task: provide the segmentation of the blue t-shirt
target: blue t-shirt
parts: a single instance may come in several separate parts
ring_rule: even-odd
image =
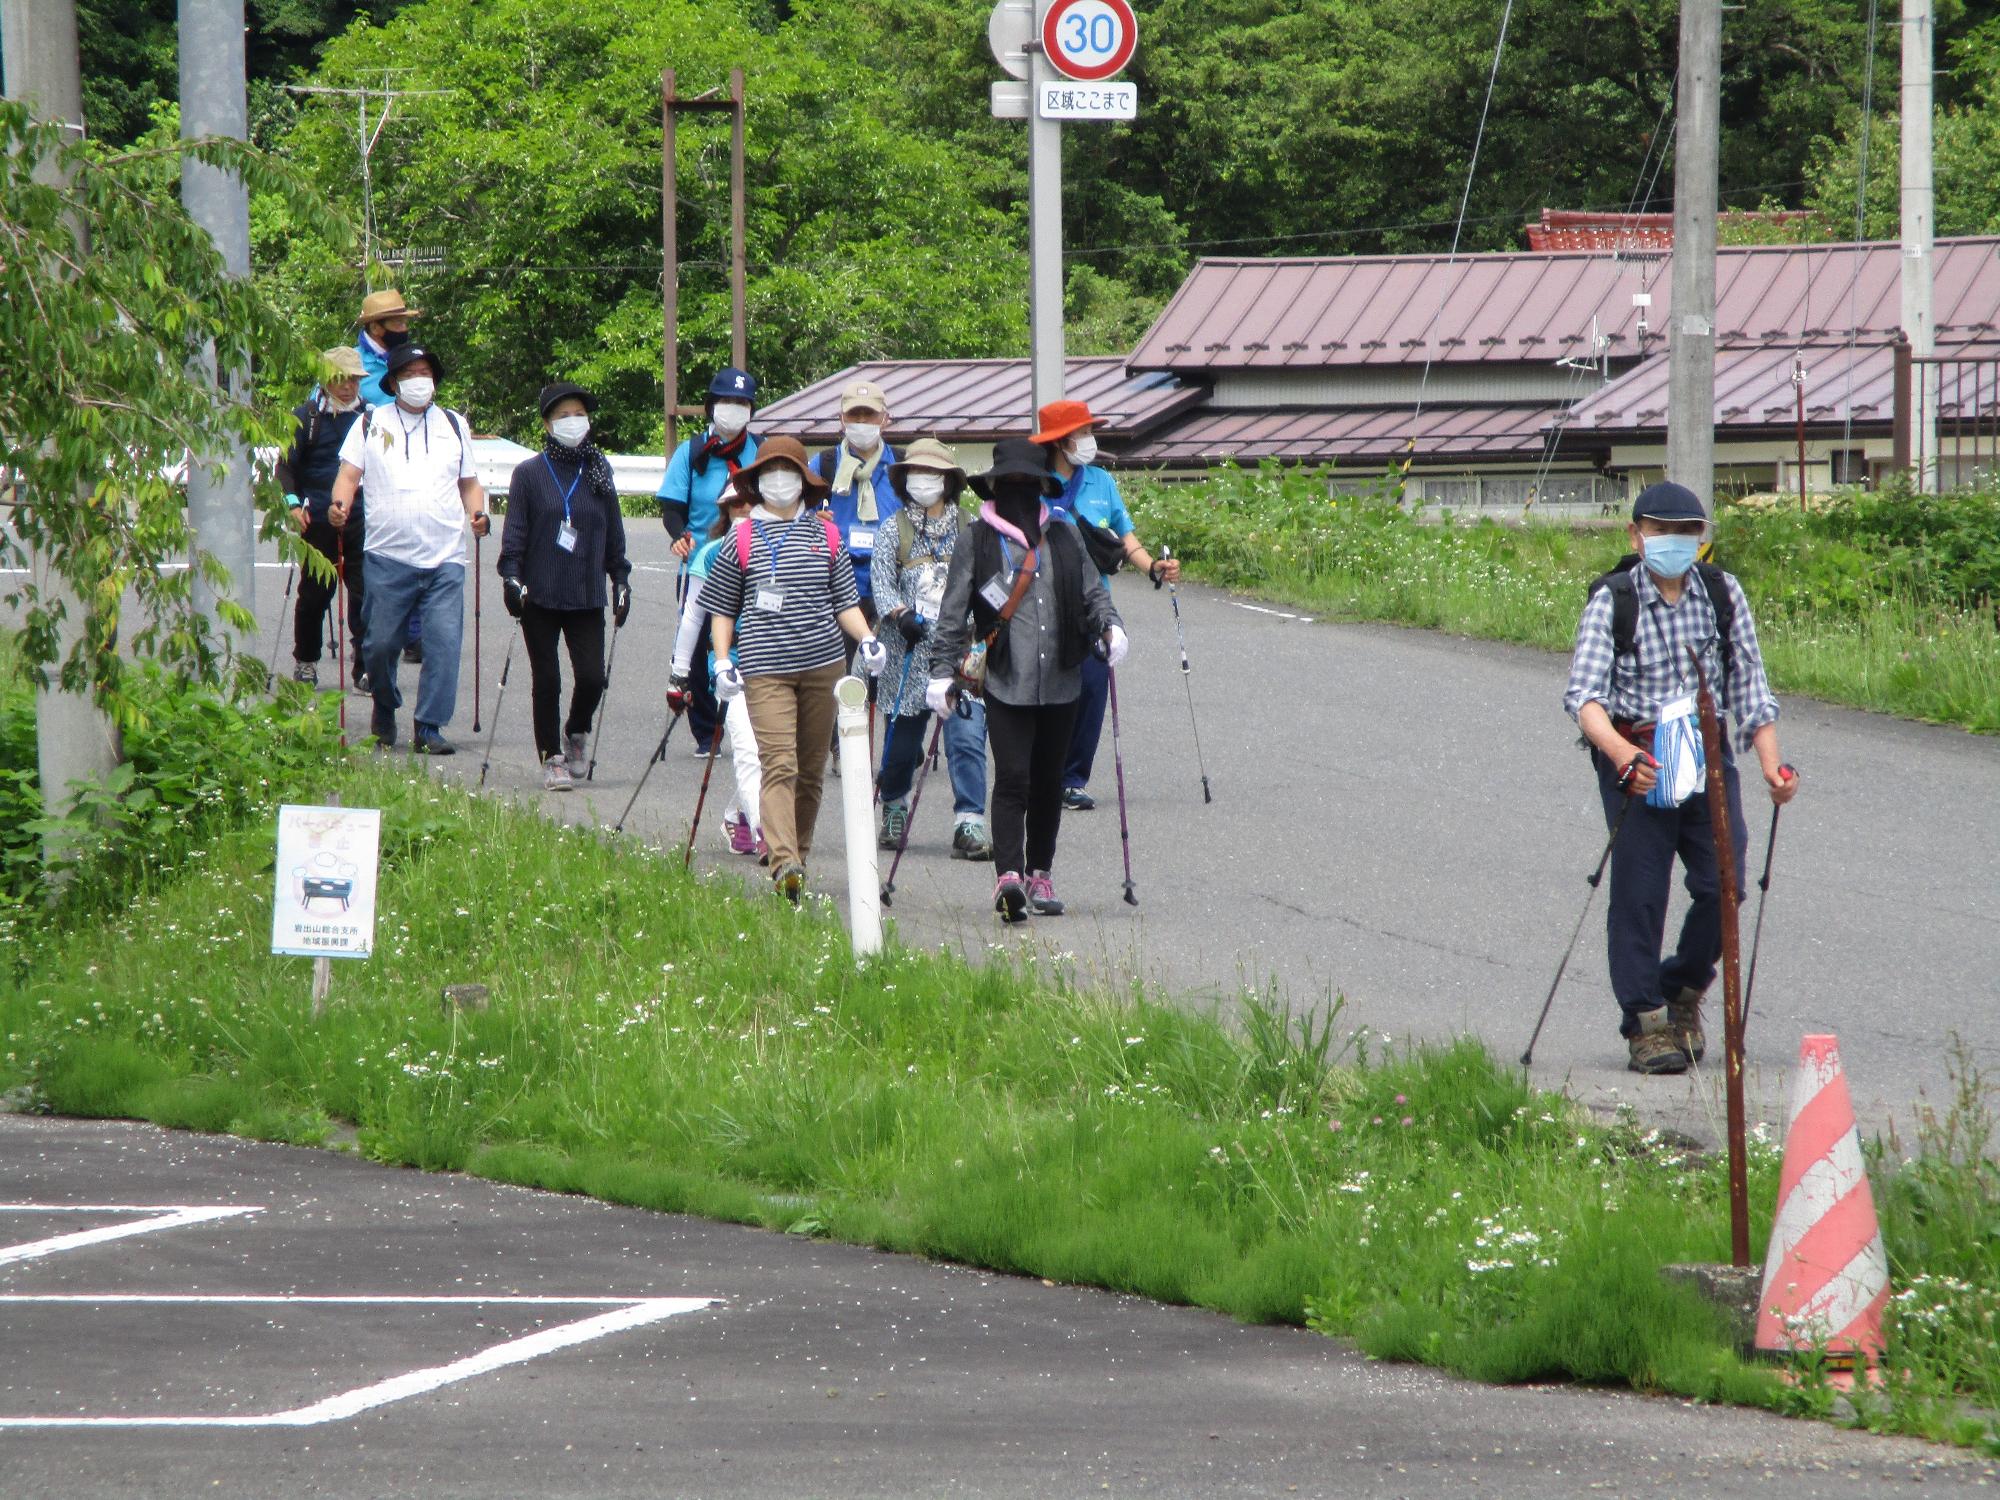
[[[871,473],[878,516],[873,525],[874,536],[868,535],[871,526],[862,522],[863,541],[858,545],[853,534],[858,518],[858,489],[829,495],[827,510],[834,520],[853,563],[859,592],[864,599],[872,600],[871,562],[876,538],[892,525],[892,518],[901,507],[890,479],[890,467],[899,461],[894,448],[884,443],[880,460]],[[837,473],[843,445],[818,454],[813,461],[814,472],[830,483]]]
[[[377,348],[369,336],[364,333],[357,337],[356,348],[362,362],[364,373],[359,389],[360,400],[369,407],[379,407],[392,403],[395,397],[382,389],[380,382],[387,369],[387,352]]]
[[[687,534],[697,538],[705,538],[719,516],[718,498],[731,477],[728,462],[712,455],[702,473],[695,473],[693,463],[694,450],[710,436],[705,433],[680,443],[670,457],[662,484],[656,493],[656,498],[687,505],[688,511]],[[737,459],[739,468],[755,461],[759,447],[757,436],[749,434]]]
[[[1073,471],[1060,497],[1050,502],[1051,513],[1063,519],[1080,518],[1101,527],[1120,539],[1136,530],[1114,479],[1107,471],[1095,465],[1085,465]],[[1108,586],[1109,575],[1103,575]]]
[[[690,555],[685,569],[690,580],[690,593],[698,593],[700,584],[706,580],[712,570],[715,558],[723,547],[733,545],[733,533],[725,532],[722,536],[704,542]],[[708,653],[707,662],[708,669],[712,676],[716,657],[712,650]],[[733,662],[736,658],[736,653],[732,646],[731,657]]]

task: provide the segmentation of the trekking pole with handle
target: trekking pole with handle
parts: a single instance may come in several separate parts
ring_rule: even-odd
[[[347,677],[344,628],[345,624],[345,578],[344,533],[337,527],[336,532],[337,555],[336,561],[335,622],[334,642],[339,684],[339,703],[338,714],[342,748],[347,745],[346,720]]]
[[[481,632],[480,628],[481,614],[483,569],[483,538],[475,532],[475,577],[474,650],[475,704],[473,730],[476,734],[481,728],[480,720]]]
[[[291,605],[293,586],[300,566],[295,560],[288,569],[284,594],[274,642],[271,669],[274,675],[283,647],[286,621],[292,615]],[[294,646],[296,649],[296,629],[294,629]]]
[[[1626,791],[1597,865],[1587,880],[1589,891],[1526,1048],[1520,1058],[1522,1067],[1532,1066],[1533,1053],[1549,1014],[1563,975],[1579,938],[1595,895],[1602,881],[1620,831],[1635,797],[1630,790],[1630,783],[1642,761],[1650,762],[1652,758],[1643,752],[1629,763],[1619,777],[1619,786]]]
[[[664,761],[667,747],[674,729],[682,717],[681,711],[670,710],[669,722],[658,745],[649,760],[635,789],[614,827],[614,833],[622,833],[623,828],[654,766]]]
[[[691,868],[692,856],[698,829],[713,769],[723,738],[723,724],[719,722],[715,727],[705,761],[701,784],[684,854],[684,869]]]
[[[1781,806],[1774,805],[1762,874],[1758,882],[1760,895],[1753,933],[1753,942],[1744,989],[1743,1006],[1743,1019],[1746,1026],[1754,990],[1764,914],[1769,888]],[[1799,774],[1791,764],[1783,764],[1780,768],[1780,777],[1785,780],[1795,780]]]
[[[498,727],[498,715],[502,705],[511,670],[511,659],[515,640],[519,637],[518,632],[511,634],[496,695],[495,711],[490,721],[488,742],[480,771],[478,785],[483,788],[486,783]]]
[[[930,748],[920,761],[912,793],[910,806],[887,879],[881,892],[881,902],[885,908],[891,906],[896,874],[902,857],[906,849],[923,788],[931,766],[935,761],[944,723],[944,716],[939,716],[933,731]]]
[[[1120,725],[1115,670],[1107,667],[1108,689],[1113,730],[1114,758],[1124,872],[1124,901],[1129,905],[1138,905],[1131,869],[1128,815],[1120,738]]]
[[[597,719],[592,738],[585,780],[594,782],[594,773],[597,762],[597,749],[600,744],[615,659],[617,644],[623,628],[614,626],[611,645],[606,661],[604,686],[598,708]]]
[[[1191,728],[1205,804],[1210,804],[1213,800],[1200,741],[1191,688],[1191,670],[1178,598],[1177,585],[1170,581],[1165,584],[1169,592],[1180,655],[1180,667],[1187,699]],[[1160,555],[1163,560],[1171,560],[1171,550],[1163,544]]]

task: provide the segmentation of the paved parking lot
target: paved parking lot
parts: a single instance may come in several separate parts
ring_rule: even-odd
[[[1957,1454],[1739,1412],[1588,1393],[1473,1388],[1416,1369],[1377,1365],[1309,1332],[1242,1327],[1212,1314],[474,1181],[380,1168],[350,1156],[163,1132],[144,1125],[0,1118],[0,1495],[29,1497],[378,1496],[467,1497],[1089,1495],[1559,1496],[1577,1494],[1856,1495],[1922,1480],[1954,1490],[1990,1483],[1992,1469]]]

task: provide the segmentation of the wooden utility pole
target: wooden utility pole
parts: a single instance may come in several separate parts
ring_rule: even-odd
[[[1916,362],[1916,421],[1913,428],[1916,470],[1912,478],[1919,491],[1934,492],[1941,486],[1937,446],[1938,366],[1924,361],[1935,352],[1933,293],[1934,210],[1933,197],[1933,0],[1902,0],[1900,160],[1901,323]]]
[[[666,447],[670,453],[674,445],[676,417],[701,415],[701,407],[680,405],[678,395],[678,299],[679,253],[677,223],[677,115],[684,111],[731,113],[731,244],[730,249],[731,333],[731,362],[739,368],[747,368],[745,146],[745,98],[743,69],[730,70],[727,98],[718,98],[712,89],[690,99],[678,96],[674,68],[662,73],[661,111],[663,135],[662,182],[663,409]]]
[[[1712,514],[1714,479],[1714,388],[1721,0],[1681,0],[1678,93],[1667,454],[1667,478],[1690,488]]]
[[[1724,998],[1724,1046],[1729,1198],[1733,1266],[1746,1267],[1751,1264],[1748,1220],[1746,1110],[1744,1075],[1744,1019],[1740,956],[1738,864],[1726,789],[1723,732],[1716,704],[1698,654],[1690,647],[1688,655],[1698,683],[1697,701],[1706,765],[1706,797],[1716,858],[1721,914],[1721,974]]]

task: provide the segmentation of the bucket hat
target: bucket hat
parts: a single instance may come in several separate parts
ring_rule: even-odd
[[[578,384],[568,381],[558,381],[541,388],[538,399],[538,410],[545,419],[551,408],[564,399],[574,397],[582,402],[587,412],[595,413],[599,405],[598,398]]]
[[[359,379],[366,374],[358,351],[352,345],[342,345],[322,351],[321,361],[332,373],[329,378],[336,379],[352,378]]]
[[[992,499],[994,481],[1007,478],[1031,478],[1038,481],[1044,495],[1053,498],[1062,494],[1062,483],[1049,469],[1042,451],[1034,438],[1003,438],[995,445],[992,464],[984,473],[970,476],[969,485],[982,499]]]
[[[389,352],[386,369],[379,382],[383,390],[393,395],[397,391],[401,373],[414,363],[423,362],[429,365],[435,380],[442,381],[446,375],[442,361],[429,348],[409,343]]]
[[[1085,402],[1078,400],[1062,400],[1045,404],[1038,412],[1038,429],[1029,440],[1037,444],[1057,442],[1081,430],[1099,428],[1106,425],[1102,420],[1094,418]]]
[[[903,449],[900,460],[889,467],[893,479],[901,481],[912,468],[957,476],[962,483],[966,478],[965,470],[958,464],[954,450],[937,438],[927,437],[912,442]]]
[[[764,439],[755,461],[739,469],[734,477],[739,492],[750,493],[756,489],[758,478],[764,471],[780,464],[788,464],[797,469],[804,479],[804,498],[809,502],[824,497],[830,490],[830,485],[812,470],[805,450],[795,437],[778,435]]]

